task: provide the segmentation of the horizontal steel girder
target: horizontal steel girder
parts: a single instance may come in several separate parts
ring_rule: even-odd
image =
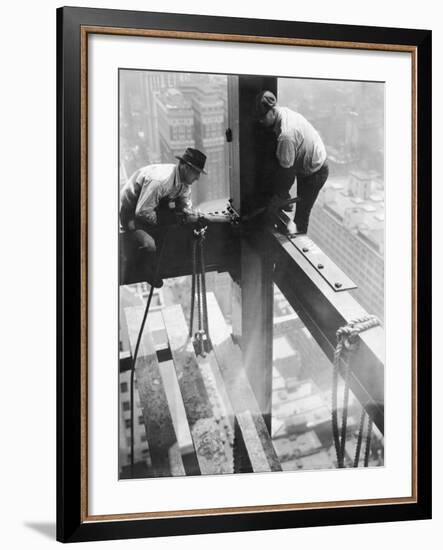
[[[272,251],[275,263],[274,280],[330,361],[334,361],[334,353],[337,341],[336,334],[337,329],[348,324],[352,320],[368,314],[361,305],[346,291],[335,291],[294,244],[291,239],[274,231],[269,231],[261,244],[264,253],[268,254]],[[384,379],[385,335],[382,327],[375,327],[361,333],[356,348],[347,356],[351,369],[350,388],[362,405],[372,417],[376,425],[383,434],[384,428]]]

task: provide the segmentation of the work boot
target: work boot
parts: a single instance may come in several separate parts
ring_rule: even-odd
[[[145,276],[146,280],[149,284],[155,288],[160,288],[163,286],[163,282],[162,278],[158,276],[152,268],[147,268],[145,271]]]
[[[294,206],[294,204],[287,204],[281,208],[282,211],[287,212],[293,212]],[[283,202],[291,200],[291,196],[289,194],[285,195],[287,196],[281,197],[281,201]]]

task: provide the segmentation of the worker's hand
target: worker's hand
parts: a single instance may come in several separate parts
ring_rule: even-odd
[[[277,195],[273,195],[268,205],[267,210],[270,213],[275,214],[279,209],[281,207],[282,201],[281,197]]]
[[[194,211],[187,212],[186,215],[186,219],[187,223],[195,223],[205,218],[200,210],[192,210]]]

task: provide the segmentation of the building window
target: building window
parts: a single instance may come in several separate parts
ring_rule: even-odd
[[[121,393],[126,393],[128,390],[128,383],[126,382],[122,382],[120,385]]]
[[[123,410],[125,411],[129,411],[130,409],[130,402],[128,401],[124,401],[122,405],[123,405]]]

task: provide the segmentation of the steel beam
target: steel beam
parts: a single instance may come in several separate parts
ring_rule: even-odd
[[[334,290],[288,237],[270,230],[262,240],[263,253],[269,254],[272,249],[275,260],[274,280],[328,358],[333,361],[336,342],[336,330],[352,320],[363,316],[367,313],[359,303],[346,291],[338,292]],[[373,418],[376,425],[383,434],[384,428],[384,375],[385,339],[383,327],[375,327],[366,332],[361,333],[357,347],[349,357],[352,372],[350,381],[351,389],[363,406]]]

